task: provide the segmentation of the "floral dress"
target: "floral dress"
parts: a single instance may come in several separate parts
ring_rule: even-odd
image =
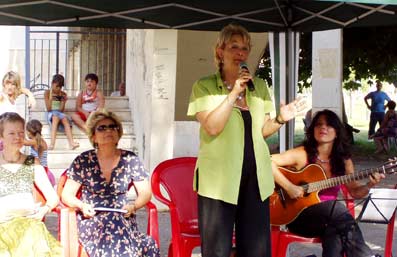
[[[80,212],[77,218],[79,233],[79,240],[90,257],[133,257],[137,256],[158,257],[160,256],[159,250],[154,240],[149,236],[138,231],[135,214],[128,218],[124,218],[123,213],[115,212],[97,212],[93,218],[85,219]],[[79,155],[73,162],[67,173],[69,178],[81,184],[81,200],[96,207],[120,208],[128,202],[127,195],[130,183],[134,181],[141,181],[147,179],[148,175],[138,158],[133,152],[122,150],[120,160],[116,168],[114,168],[111,175],[110,182],[107,182],[99,167],[99,163],[95,150],[89,150]]]

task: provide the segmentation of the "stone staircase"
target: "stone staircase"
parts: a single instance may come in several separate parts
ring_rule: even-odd
[[[73,125],[72,131],[74,140],[80,143],[80,147],[74,150],[70,150],[66,136],[64,133],[58,132],[54,150],[48,151],[48,165],[50,169],[58,179],[61,173],[67,168],[68,168],[75,157],[82,152],[93,148],[86,134]],[[105,104],[105,108],[115,113],[121,119],[124,133],[118,145],[121,148],[131,150],[135,150],[135,137],[133,131],[132,113],[129,108],[129,101],[128,97],[106,97]],[[42,134],[48,145],[50,144],[50,129],[46,119],[45,105],[43,96],[39,95],[36,96],[37,104],[30,112],[29,119],[38,119],[43,125]],[[75,108],[76,97],[68,97],[68,100],[66,104],[65,111],[69,116],[74,112]]]

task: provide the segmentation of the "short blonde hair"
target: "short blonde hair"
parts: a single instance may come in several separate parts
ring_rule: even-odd
[[[6,81],[8,81],[15,84],[16,88],[16,96],[19,96],[21,93],[21,82],[20,75],[16,72],[12,71],[8,71],[4,76],[2,82],[3,88],[5,85]]]
[[[244,42],[247,43],[250,51],[252,46],[251,43],[251,38],[248,32],[245,28],[240,25],[236,24],[229,24],[222,29],[219,34],[217,40],[214,50],[215,63],[219,71],[220,70],[221,70],[223,65],[222,60],[222,59],[218,54],[217,49],[219,48],[224,49],[226,43],[230,42],[231,39],[233,35],[240,35],[243,39]]]
[[[90,141],[93,146],[96,147],[96,145],[94,141],[93,140],[93,136],[94,138],[96,128],[98,123],[103,120],[108,119],[112,120],[119,128],[118,131],[118,135],[120,139],[123,135],[123,131],[122,124],[119,118],[112,112],[110,112],[105,109],[101,109],[91,113],[88,118],[86,122],[87,128],[87,134]]]

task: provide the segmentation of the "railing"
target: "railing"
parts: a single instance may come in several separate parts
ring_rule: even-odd
[[[52,76],[57,73],[62,74],[65,78],[65,89],[68,93],[73,95],[84,87],[84,78],[87,73],[96,73],[99,78],[99,86],[103,90],[105,95],[110,95],[112,91],[117,90],[117,86],[120,82],[125,81],[125,39],[126,35],[125,31],[111,32],[71,31],[36,31],[30,30],[29,36],[30,48],[29,55],[30,64],[29,69],[30,83],[30,87],[34,90],[49,88],[51,82]]]

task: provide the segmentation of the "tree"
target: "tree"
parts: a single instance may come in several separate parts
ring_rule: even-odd
[[[361,84],[356,81],[375,78],[397,85],[397,47],[395,46],[397,42],[397,27],[374,27],[372,28],[354,28],[344,29],[343,34],[343,68],[344,88],[350,90],[355,90],[361,87]],[[311,87],[312,65],[312,33],[301,33],[299,64],[299,92],[304,88]],[[262,78],[271,83],[270,62],[269,51],[265,51],[265,55],[257,73]]]

